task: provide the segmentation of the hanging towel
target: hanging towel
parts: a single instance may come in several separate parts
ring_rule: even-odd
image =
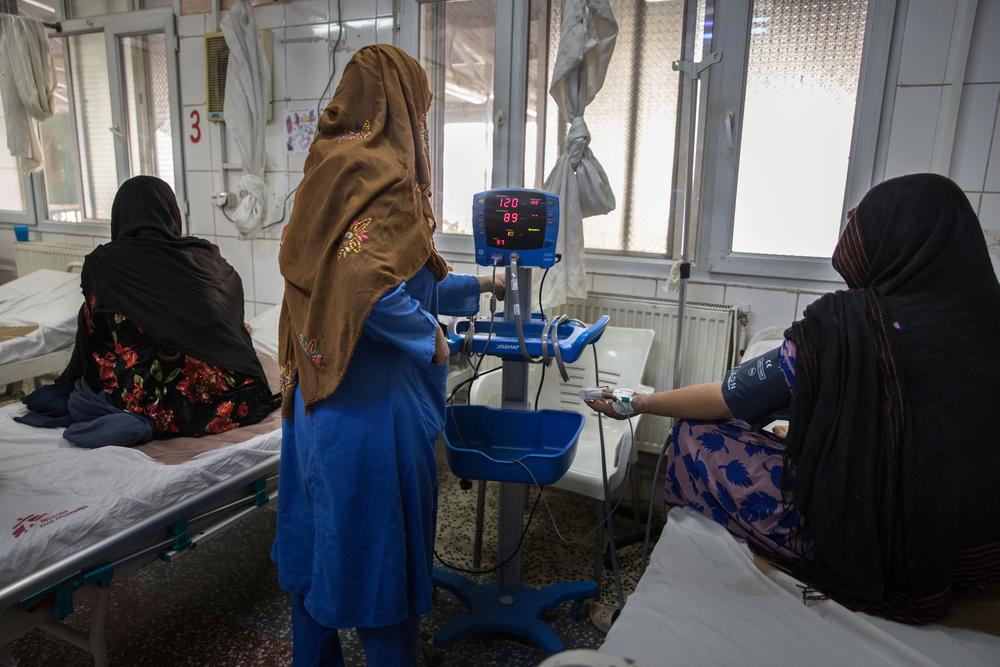
[[[19,158],[19,167],[25,171],[39,171],[44,165],[38,123],[52,117],[55,76],[50,47],[43,23],[34,19],[10,14],[0,14],[0,92],[3,102],[8,148],[12,156]]]
[[[248,237],[264,223],[267,212],[264,175],[266,163],[265,136],[268,96],[271,80],[271,68],[259,38],[257,27],[252,10],[246,0],[238,0],[220,25],[230,52],[226,77],[224,112],[227,129],[232,134],[241,157],[243,172],[239,184],[242,198],[233,216],[237,229],[244,238]]]
[[[615,197],[603,168],[589,148],[591,135],[584,119],[584,111],[603,85],[617,38],[618,26],[608,0],[566,0],[560,33],[560,41],[553,73],[550,92],[559,107],[562,119],[570,124],[565,140],[566,150],[559,158],[544,184],[544,189],[560,196],[560,231],[556,251],[562,255],[562,261],[551,269],[552,274],[545,283],[544,302],[554,307],[564,304],[567,298],[585,298],[587,294],[584,258],[583,218],[606,213],[615,208]]]

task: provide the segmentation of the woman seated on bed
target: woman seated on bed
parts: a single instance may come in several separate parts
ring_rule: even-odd
[[[995,438],[996,415],[1000,414],[1000,358],[993,352],[1000,315],[1000,290],[977,217],[962,191],[945,177],[925,174],[896,178],[873,188],[850,215],[833,256],[833,264],[850,289],[828,294],[809,306],[779,348],[730,371],[723,382],[636,397],[634,410],[678,418],[669,451],[666,503],[689,506],[711,517],[808,583],[849,606],[916,623],[935,621],[948,610],[954,592],[1000,582],[1000,446]],[[790,422],[785,438],[758,429],[787,408]],[[606,415],[620,417],[607,400],[590,403]]]
[[[85,300],[79,315],[76,344],[70,364],[54,386],[43,387],[24,400],[30,411],[21,421],[38,426],[69,426],[64,437],[80,446],[131,445],[154,438],[206,435],[258,422],[277,407],[244,324],[242,283],[236,271],[222,258],[216,246],[204,240],[181,235],[180,212],[169,184],[148,175],[128,179],[119,189],[112,207],[111,242],[97,247],[85,260],[81,278]]]

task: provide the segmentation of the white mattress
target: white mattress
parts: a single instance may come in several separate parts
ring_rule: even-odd
[[[651,563],[600,650],[613,655],[632,658],[645,667],[699,665],[788,666],[883,665],[938,665],[952,667],[1000,665],[1000,638],[981,633],[938,626],[910,626],[847,610],[833,601],[804,606],[796,580],[776,570],[766,575],[754,564],[749,549],[708,518],[687,509],[672,509],[667,526],[652,554]]]
[[[22,361],[53,352],[71,346],[75,340],[78,311],[83,300],[79,274],[47,270],[40,270],[0,286],[0,326],[24,326],[37,324],[39,328],[28,334],[0,343],[0,364]]]
[[[182,464],[163,466],[139,451],[122,447],[107,447],[92,450],[77,448],[61,438],[58,430],[32,428],[13,422],[12,417],[25,411],[22,405],[12,405],[0,409],[0,588],[103,539],[114,535],[134,523],[279,453],[281,436],[280,429],[258,436],[243,443],[203,453]],[[25,517],[29,519],[26,531],[17,535],[19,525]]]

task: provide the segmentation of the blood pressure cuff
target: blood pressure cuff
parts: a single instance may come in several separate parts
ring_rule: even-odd
[[[729,371],[723,383],[723,398],[733,416],[751,425],[764,425],[781,417],[780,413],[786,410],[790,402],[791,391],[782,368],[781,347],[745,362]]]

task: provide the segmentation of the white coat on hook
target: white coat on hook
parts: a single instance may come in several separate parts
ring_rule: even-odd
[[[267,211],[267,189],[264,177],[266,163],[265,130],[271,75],[270,65],[261,43],[253,13],[247,0],[238,0],[220,24],[230,52],[226,80],[224,110],[227,131],[232,133],[240,155],[243,172],[239,184],[241,200],[232,217],[242,237],[246,238],[263,225]]]
[[[25,171],[35,171],[44,168],[44,157],[39,138],[38,123],[52,116],[55,85],[55,75],[50,46],[43,24],[37,20],[10,14],[0,14],[0,96],[3,102],[8,148],[11,155],[19,158],[19,167]]]
[[[562,255],[562,261],[551,269],[552,274],[546,280],[543,301],[553,307],[563,304],[569,298],[585,298],[587,294],[584,248],[583,218],[606,213],[615,208],[615,197],[604,171],[589,147],[591,135],[584,119],[585,109],[603,86],[617,38],[618,26],[608,0],[565,0],[559,41],[550,92],[560,110],[562,119],[569,123],[564,152],[559,158],[544,184],[544,189],[560,196],[560,231],[556,250]]]

